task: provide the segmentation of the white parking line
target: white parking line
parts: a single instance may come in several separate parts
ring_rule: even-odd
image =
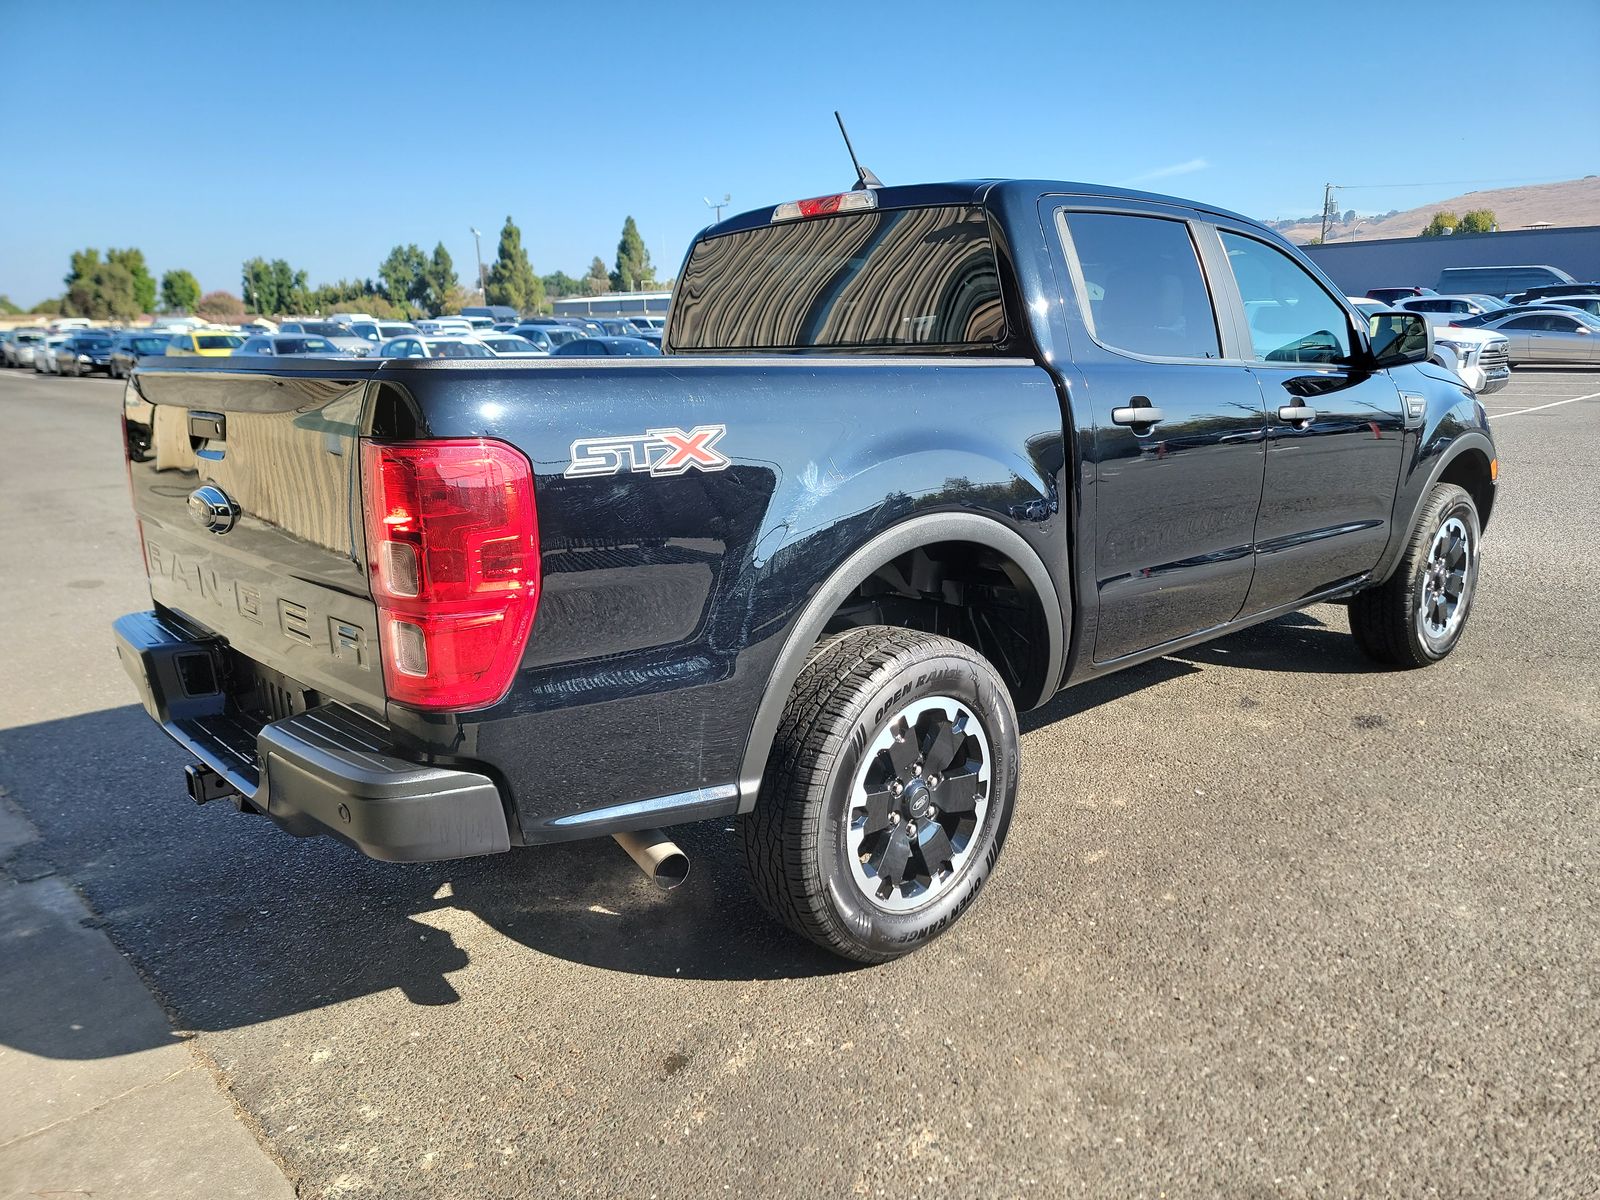
[[[1600,392],[1593,393],[1540,405],[1514,410],[1509,412],[1488,414],[1491,420],[1504,418],[1543,410],[1580,401],[1600,398]]]

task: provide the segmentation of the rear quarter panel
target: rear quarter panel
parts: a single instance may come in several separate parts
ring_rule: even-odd
[[[586,835],[573,811],[699,796],[709,811],[732,811],[746,737],[782,644],[806,602],[850,553],[872,536],[916,514],[941,510],[976,510],[1020,532],[1056,576],[1064,577],[1067,539],[1058,499],[1062,461],[1061,411],[1050,375],[1025,362],[792,357],[396,365],[381,375],[413,400],[424,436],[495,436],[523,449],[535,464],[544,589],[530,643],[510,695],[465,723],[391,707],[389,719],[425,748],[492,764],[508,784],[529,842]],[[574,440],[725,425],[716,449],[730,459],[726,468],[659,478],[639,472],[569,478]]]

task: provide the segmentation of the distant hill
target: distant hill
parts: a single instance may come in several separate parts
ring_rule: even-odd
[[[1330,225],[1328,241],[1340,241],[1414,237],[1422,233],[1436,211],[1452,211],[1458,216],[1475,209],[1487,209],[1495,213],[1500,231],[1513,230],[1543,222],[1559,227],[1600,225],[1600,176],[1591,175],[1579,180],[1481,191],[1474,191],[1407,210],[1338,221]],[[1320,216],[1295,220],[1266,222],[1293,243],[1305,244],[1321,233],[1321,220]]]

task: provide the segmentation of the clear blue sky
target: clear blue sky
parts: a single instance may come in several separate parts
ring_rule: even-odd
[[[1324,183],[1419,185],[1344,191],[1339,206],[1369,212],[1409,207],[1479,186],[1557,180],[1600,171],[1600,4],[1593,0],[1280,3],[1057,0],[1043,3],[766,0],[754,3],[440,3],[74,4],[59,11],[0,0],[0,110],[8,115],[0,188],[0,292],[25,305],[58,293],[72,248],[138,245],[156,272],[187,266],[207,289],[239,290],[239,263],[252,256],[284,257],[317,282],[372,276],[395,243],[447,244],[465,284],[474,274],[471,225],[484,230],[486,258],[507,213],[518,221],[536,270],[582,274],[595,254],[611,262],[624,216],[635,216],[661,275],[675,274],[690,237],[710,218],[701,197],[732,193],[734,210],[841,189],[854,178],[830,115],[842,108],[862,159],[888,183],[999,175],[1135,183],[1268,218],[1316,213]],[[1526,105],[1515,97],[1550,91],[1560,98]]]

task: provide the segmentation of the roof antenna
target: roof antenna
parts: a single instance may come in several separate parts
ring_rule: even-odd
[[[882,188],[884,186],[875,174],[861,165],[855,153],[841,116],[836,109],[834,114],[849,153],[857,172],[857,179],[851,191]]]

